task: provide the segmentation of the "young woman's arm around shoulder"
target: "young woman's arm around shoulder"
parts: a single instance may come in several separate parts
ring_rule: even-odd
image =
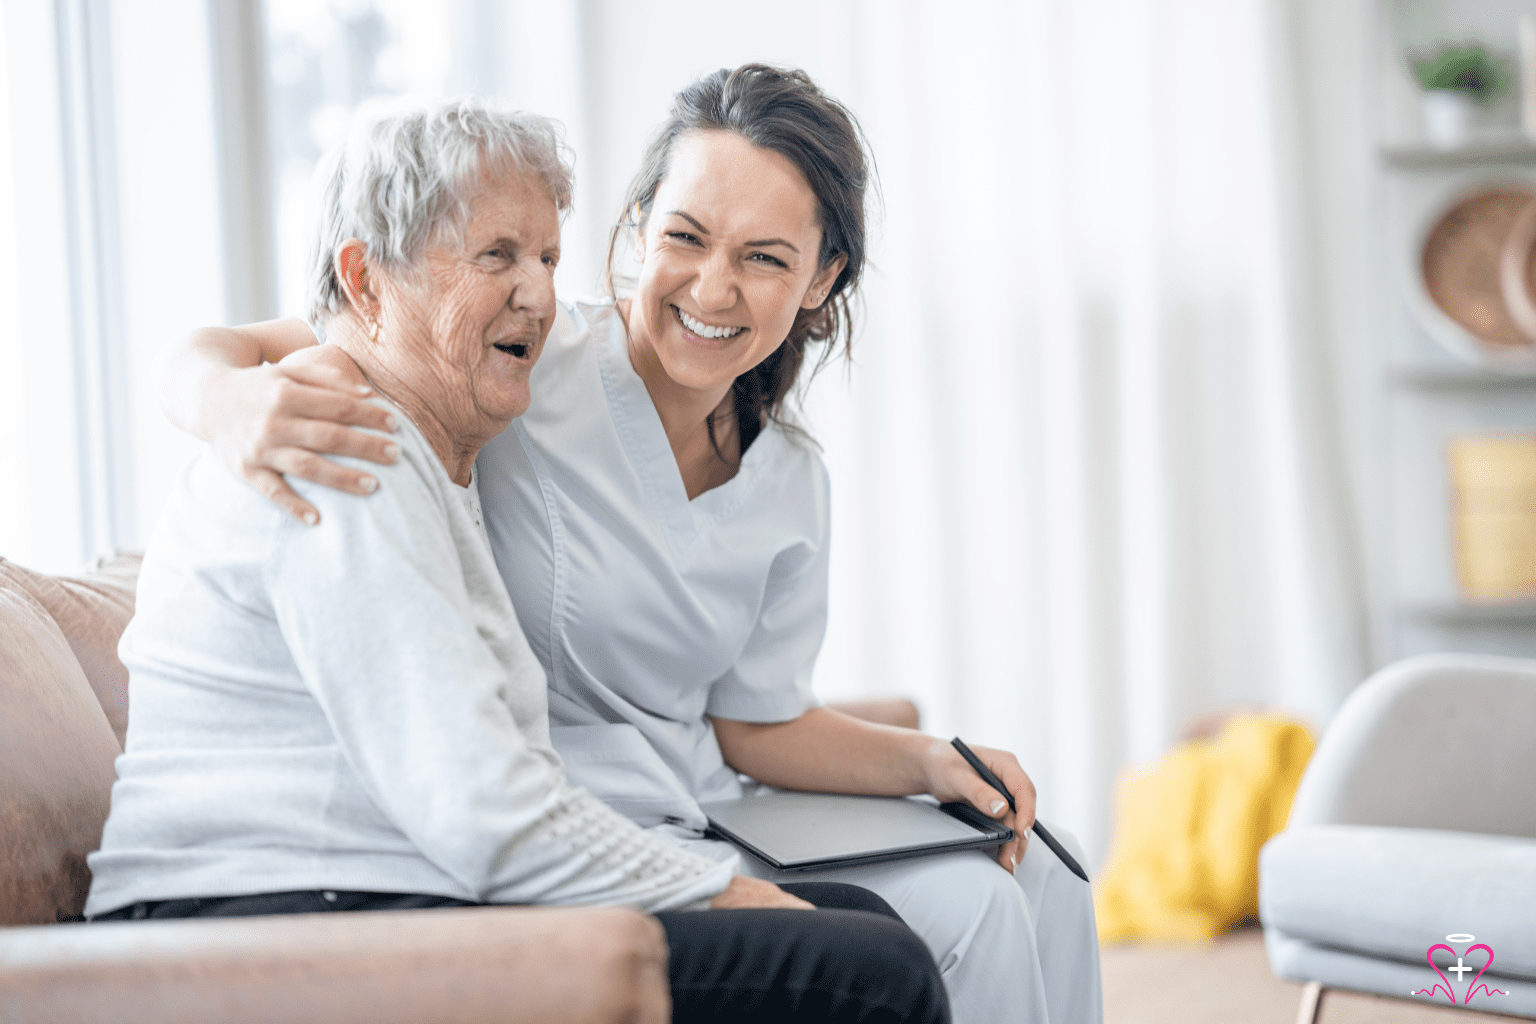
[[[166,347],[156,368],[161,408],[177,426],[210,444],[226,466],[291,515],[313,525],[319,521],[318,510],[286,484],[283,474],[357,494],[372,493],[378,482],[369,474],[323,459],[326,454],[351,456],[382,464],[394,463],[399,449],[390,441],[349,427],[394,430],[388,413],[366,399],[374,392],[353,361],[338,350],[318,345],[309,325],[298,319],[283,319],[236,327],[203,327]]]

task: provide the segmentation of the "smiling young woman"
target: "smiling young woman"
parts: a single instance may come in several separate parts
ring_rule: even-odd
[[[1020,837],[991,856],[976,851],[848,869],[834,875],[883,895],[925,941],[942,971],[958,1021],[1096,1022],[1101,1015],[1097,940],[1089,888],[1042,844],[1027,844],[1035,787],[1012,753],[973,748],[1016,798],[1013,812],[944,738],[861,722],[820,706],[809,683],[826,624],[831,482],[813,444],[791,423],[784,405],[805,367],[850,344],[850,303],[863,269],[869,164],[856,120],[801,72],[749,65],[708,75],[679,91],[671,115],[648,147],[610,238],[610,259],[633,246],[640,274],[610,302],[563,304],[531,375],[529,410],[483,449],[476,466],[488,536],[517,617],[548,678],[551,735],[570,779],[637,822],[694,850],[724,852],[704,836],[700,802],[744,795],[741,774],[778,787],[866,794],[932,794],[1001,817]],[[332,450],[385,462],[378,438],[335,425],[380,426],[342,371],[287,366],[241,369],[301,346],[305,328],[291,323],[196,334],[168,359],[167,409],[178,422],[233,454],[226,460],[297,515],[307,510],[273,472],[288,472],[364,494],[366,473],[316,457]],[[293,378],[276,396],[269,392],[273,374]],[[1079,861],[1075,839],[1052,826]]]
[[[690,498],[731,479],[741,452],[761,430],[765,410],[761,398],[738,403],[733,385],[745,376],[748,381],[769,356],[792,343],[786,340],[800,311],[818,309],[849,258],[839,250],[823,261],[820,207],[803,174],[788,158],[725,129],[692,132],[677,138],[667,172],[650,197],[649,209],[637,203],[636,255],[643,269],[633,296],[618,301],[628,331],[631,360],[655,404],[676,455]]]
[[[609,268],[627,234],[634,233],[642,272],[627,316],[633,346],[638,336],[662,337],[674,319],[684,335],[705,343],[720,340],[719,328],[756,327],[755,337],[727,339],[741,344],[723,409],[709,404],[703,424],[710,443],[700,452],[696,441],[675,447],[690,496],[730,478],[734,462],[769,420],[785,427],[784,402],[797,383],[809,344],[825,341],[817,366],[840,347],[847,353],[854,333],[851,303],[866,259],[865,204],[870,175],[861,134],[852,115],[801,72],[750,65],[704,78],[675,95],[673,113],[650,141],[623,203],[631,217],[614,225],[609,244]],[[675,301],[676,312],[666,309],[667,270],[695,267],[695,302],[751,304],[758,322],[742,325]],[[660,355],[637,367],[654,399],[693,377],[684,359],[670,366]],[[703,397],[695,397],[685,418],[680,408],[663,419],[694,421]],[[682,316],[693,317],[703,330],[690,330]]]

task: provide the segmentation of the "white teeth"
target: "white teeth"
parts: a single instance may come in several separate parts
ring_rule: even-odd
[[[674,306],[680,320],[687,329],[700,337],[708,339],[716,339],[732,337],[744,331],[745,327],[712,327],[691,317],[679,308]]]

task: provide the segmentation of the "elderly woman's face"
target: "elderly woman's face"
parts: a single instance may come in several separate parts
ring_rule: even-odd
[[[425,250],[417,264],[417,279],[391,288],[383,309],[386,345],[412,357],[429,379],[417,382],[449,431],[470,434],[498,430],[529,407],[529,375],[555,318],[553,274],[560,252],[560,221],[553,197],[539,178],[515,171],[484,178],[469,196],[462,238],[451,234]]]

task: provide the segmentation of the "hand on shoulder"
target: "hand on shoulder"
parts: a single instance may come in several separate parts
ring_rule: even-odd
[[[377,480],[370,474],[332,462],[326,455],[352,456],[388,466],[398,459],[398,446],[387,438],[352,428],[391,432],[396,426],[393,413],[367,400],[375,394],[352,359],[338,347],[321,345],[292,351],[279,362],[228,371],[215,410],[205,416],[209,441],[221,461],[282,509],[313,526],[320,521],[318,510],[294,491],[283,477],[287,475],[353,494],[369,494],[377,489]]]

